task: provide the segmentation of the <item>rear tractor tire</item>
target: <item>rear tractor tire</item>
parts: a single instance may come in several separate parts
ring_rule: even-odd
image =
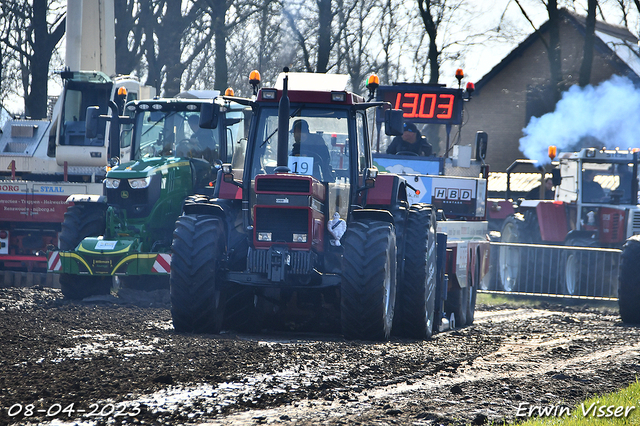
[[[629,238],[623,246],[619,271],[618,296],[618,300],[620,315],[623,322],[633,324],[640,324],[640,235],[636,235]]]
[[[558,280],[548,274],[549,269],[557,270],[558,264],[546,249],[534,245],[542,243],[537,213],[533,210],[528,210],[523,213],[517,213],[506,218],[503,224],[501,235],[501,243],[513,243],[530,244],[530,247],[512,247],[500,246],[499,257],[498,261],[500,282],[502,289],[508,292],[515,291],[535,293],[548,292],[550,288],[556,289]]]
[[[520,249],[516,247],[499,246],[498,270],[501,289],[507,292],[511,292],[517,288],[519,283],[520,259]],[[504,222],[501,231],[501,243],[514,243],[521,242],[522,225],[523,217],[513,215],[507,217]]]
[[[342,240],[344,248],[341,288],[341,316],[342,332],[346,338],[365,340],[387,340],[390,336],[393,320],[396,296],[397,260],[396,233],[393,225],[383,221],[364,220],[350,225]]]
[[[420,339],[431,339],[433,332],[436,283],[436,226],[435,213],[429,205],[423,204],[414,204],[410,208],[405,229],[403,233],[405,237],[405,250],[404,279],[398,283],[396,306],[396,310],[393,327],[393,334],[399,336]]]
[[[172,262],[170,280],[171,313],[175,330],[179,332],[206,333],[218,333],[221,327],[225,303],[219,280],[220,264],[226,242],[224,224],[220,218],[209,215],[184,215],[177,218],[172,247]]]
[[[564,295],[575,296],[579,295],[586,290],[589,278],[588,270],[591,268],[591,275],[593,275],[593,265],[590,264],[590,258],[589,253],[573,250],[568,250],[564,259],[564,285],[562,290]],[[580,239],[567,240],[566,246],[587,247],[592,247],[593,245],[589,240],[584,238]]]
[[[616,297],[617,278],[614,272],[618,267],[618,258],[611,253],[591,250],[566,250],[566,255],[564,261],[564,278],[563,294],[571,296],[593,296],[597,297],[606,296]],[[598,248],[597,241],[589,238],[578,238],[568,240],[566,246]]]

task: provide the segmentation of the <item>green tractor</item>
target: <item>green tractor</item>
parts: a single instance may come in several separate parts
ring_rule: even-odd
[[[171,261],[170,251],[174,224],[181,212],[185,198],[195,193],[213,195],[218,172],[222,164],[233,162],[235,152],[239,154],[244,151],[245,118],[248,113],[242,105],[220,99],[186,99],[176,98],[133,101],[126,105],[125,116],[104,117],[93,111],[88,111],[87,134],[92,133],[101,119],[111,120],[111,126],[121,127],[120,139],[116,141],[123,162],[114,161],[115,166],[108,171],[103,183],[103,195],[71,195],[67,201],[71,204],[65,214],[60,237],[59,250],[49,251],[48,271],[60,274],[60,283],[64,296],[70,299],[81,299],[94,295],[108,294],[116,276],[121,286],[146,290],[168,287]],[[207,111],[208,120],[201,119],[201,111]]]

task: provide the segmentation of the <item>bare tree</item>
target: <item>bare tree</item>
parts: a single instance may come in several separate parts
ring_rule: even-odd
[[[33,0],[29,1],[1,0],[0,4],[2,20],[6,25],[0,41],[3,45],[5,50],[12,51],[14,56],[18,61],[25,108],[25,114],[35,119],[45,118],[47,114],[47,92],[49,76],[49,66],[53,53],[65,32],[66,16],[65,12],[56,2],[49,0]]]
[[[147,83],[162,82],[162,91],[164,96],[173,96],[180,92],[183,73],[187,67],[198,55],[212,38],[213,34],[211,26],[203,22],[204,13],[201,0],[185,2],[184,9],[181,1],[161,0],[145,2],[146,9],[143,13],[144,38],[144,49],[148,67]]]
[[[236,0],[203,0],[206,11],[211,20],[213,34],[215,57],[215,69],[214,88],[221,91],[225,90],[228,84],[229,77],[227,55],[227,44],[230,32],[237,26],[247,21],[258,9],[256,5],[250,1]]]
[[[144,53],[143,46],[143,38],[144,34],[141,15],[143,10],[148,10],[148,6],[141,3],[150,3],[152,0],[114,0],[115,28],[115,33],[116,37],[115,41],[116,73],[125,75],[130,74],[136,71],[140,74],[142,65],[141,61]]]
[[[11,96],[17,94],[16,89],[19,84],[19,79],[15,77],[18,75],[17,63],[14,51],[6,47],[5,42],[0,42],[0,105],[5,105],[7,99]],[[14,16],[4,16],[4,9],[0,10],[3,14],[0,18],[0,40],[4,40],[13,26],[10,23]]]
[[[291,4],[282,10],[288,22],[301,55],[301,68],[308,72],[317,72],[324,73],[335,67],[337,54],[335,50],[341,38],[343,27],[332,28],[335,18],[339,12],[341,2],[332,2],[332,0],[317,0],[306,2],[304,0],[296,4]],[[334,59],[332,64],[332,56]]]
[[[236,92],[248,96],[252,93],[248,79],[250,71],[255,69],[259,71],[263,81],[267,84],[274,81],[284,66],[288,66],[295,55],[295,51],[292,47],[293,43],[287,43],[285,37],[286,22],[282,16],[282,3],[277,0],[270,0],[260,5],[258,10],[242,25],[237,25],[229,32],[227,55],[229,66],[229,85],[234,88]]]
[[[377,68],[379,69],[381,82],[388,84],[397,79],[400,66],[399,61],[399,55],[394,55],[393,50],[395,47],[401,51],[404,44],[404,36],[406,33],[406,24],[401,23],[399,9],[403,6],[404,2],[395,0],[379,0],[378,8],[380,12],[378,30],[378,37],[381,48],[379,64]]]
[[[429,83],[433,84],[438,83],[440,71],[440,64],[439,57],[441,52],[438,48],[437,43],[438,29],[443,21],[446,3],[446,0],[439,1],[429,0],[417,0],[420,13],[427,34],[429,38],[428,56],[428,60],[430,71]]]
[[[588,0],[585,36],[583,52],[583,59],[581,65],[579,79],[579,85],[582,87],[586,86],[590,83],[594,49],[595,37],[596,15],[597,0]]]
[[[440,83],[442,64],[454,62],[457,68],[468,51],[475,46],[482,44],[490,37],[496,37],[497,33],[493,31],[488,32],[484,29],[475,31],[471,29],[476,27],[474,20],[476,13],[473,9],[473,3],[466,0],[417,0],[420,18],[424,27],[425,32],[417,34],[412,38],[419,41],[414,47],[414,63],[416,74],[426,80],[426,75],[420,75],[420,70],[424,70],[428,66],[429,71],[428,83],[433,84]],[[426,58],[423,51],[427,51]],[[424,45],[428,45],[425,50]]]
[[[549,18],[549,39],[547,49],[547,53],[550,65],[550,83],[554,104],[560,99],[562,78],[560,38],[559,29],[560,22],[558,5],[557,0],[547,0],[546,6]]]
[[[277,0],[265,1],[265,2],[256,17],[256,22],[259,29],[259,42],[257,48],[257,56],[258,58],[257,69],[264,77],[273,78],[279,73],[283,66],[282,60],[283,56],[288,56],[287,52],[283,52],[282,45],[283,34],[282,27],[282,3]],[[288,57],[284,63],[289,64]]]

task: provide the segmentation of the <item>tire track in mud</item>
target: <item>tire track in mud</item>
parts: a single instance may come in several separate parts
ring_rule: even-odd
[[[267,423],[293,419],[299,424],[335,423],[339,424],[345,419],[356,418],[360,421],[375,421],[385,417],[400,418],[406,411],[407,401],[432,401],[431,411],[419,413],[412,423],[418,425],[441,421],[461,424],[483,418],[499,421],[512,420],[522,397],[518,393],[512,404],[503,406],[502,410],[490,409],[474,405],[473,399],[468,398],[464,401],[451,399],[452,394],[461,393],[462,386],[469,390],[488,387],[486,383],[499,383],[507,376],[510,381],[533,382],[549,377],[556,381],[573,378],[579,381],[589,381],[579,377],[592,375],[614,360],[618,363],[627,362],[634,364],[640,357],[640,341],[618,342],[615,347],[604,350],[598,344],[586,353],[581,349],[587,333],[568,333],[564,330],[550,335],[537,336],[527,339],[517,336],[508,337],[493,351],[474,360],[472,365],[457,370],[455,375],[444,370],[419,380],[413,380],[376,387],[343,400],[328,402],[322,399],[305,399],[288,406],[246,411],[225,416],[223,421],[205,423],[213,425],[242,425],[250,423]],[[569,321],[575,323],[592,319],[593,315],[567,316],[559,312],[527,309],[515,309],[502,312],[478,312],[477,321],[472,328],[489,327],[485,332],[490,333],[490,327],[497,323],[514,322],[524,322],[554,318],[559,322]],[[548,401],[554,397],[567,403],[561,396],[545,391],[545,397],[531,403]],[[448,408],[449,414],[445,416],[439,415],[437,407]],[[637,330],[632,330],[632,334],[637,335]],[[437,336],[435,340],[448,333]]]

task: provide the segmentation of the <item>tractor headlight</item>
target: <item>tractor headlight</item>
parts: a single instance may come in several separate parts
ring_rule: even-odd
[[[294,233],[293,236],[293,242],[296,243],[306,243],[307,241],[307,234],[305,233]]]
[[[270,232],[258,232],[257,236],[257,240],[259,241],[263,241],[270,242],[272,239],[272,233]]]
[[[148,176],[144,178],[128,179],[129,184],[132,189],[141,189],[146,188],[150,185],[151,178],[152,177]]]
[[[107,178],[104,180],[106,188],[111,189],[116,189],[119,187],[120,181],[119,179],[109,178]]]

